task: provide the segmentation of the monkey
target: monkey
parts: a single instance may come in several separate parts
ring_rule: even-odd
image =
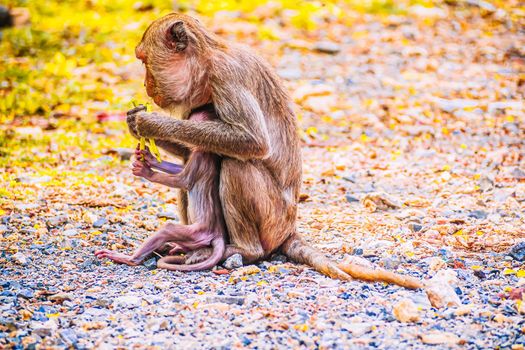
[[[133,165],[133,174],[146,179],[150,181],[187,190],[190,198],[191,208],[187,211],[193,224],[189,225],[167,224],[164,229],[156,233],[144,242],[131,256],[108,250],[101,250],[94,253],[99,258],[108,258],[116,262],[134,266],[139,264],[154,251],[162,247],[167,243],[175,243],[177,247],[170,251],[170,255],[176,251],[188,252],[199,248],[211,246],[212,252],[208,258],[194,264],[181,264],[186,260],[179,256],[169,255],[161,258],[157,264],[159,268],[181,271],[194,271],[210,269],[218,263],[225,251],[225,225],[219,198],[219,177],[220,157],[214,153],[204,152],[197,148],[192,150],[188,160],[184,166],[164,161],[160,162],[150,153],[149,149],[141,150],[137,148],[135,153],[136,159]],[[190,112],[189,120],[198,121],[211,120],[216,117],[211,104]],[[131,110],[132,114],[139,110],[146,110],[142,105]],[[162,171],[157,173],[154,169]]]
[[[153,138],[162,148],[184,159],[193,148],[221,156],[219,195],[229,240],[222,260],[236,253],[241,255],[244,263],[254,263],[280,251],[294,262],[306,264],[329,277],[345,280],[359,279],[369,281],[383,281],[411,288],[420,288],[423,284],[414,277],[400,275],[381,269],[376,270],[351,263],[338,264],[306,243],[297,231],[296,223],[302,173],[301,151],[297,122],[289,95],[280,79],[268,63],[247,48],[227,42],[208,30],[197,20],[188,15],[172,13],[154,21],[145,31],[135,51],[136,56],[145,66],[145,87],[147,93],[160,108],[173,112],[177,111],[179,118],[172,118],[161,113],[140,111],[128,115],[127,122],[131,134],[137,137]],[[188,118],[191,110],[210,103],[214,105],[217,117],[213,120],[197,121]],[[185,262],[190,264],[208,258],[213,251],[209,248],[202,248],[188,254]],[[182,191],[180,203],[181,220],[192,222],[188,212],[192,200]],[[173,229],[165,226],[161,231]]]

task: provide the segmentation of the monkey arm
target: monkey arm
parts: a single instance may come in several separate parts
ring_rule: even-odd
[[[165,172],[165,173],[174,175],[180,173],[184,168],[184,167],[178,164],[173,163],[165,161],[161,161],[163,162],[153,165],[152,164],[152,168]]]
[[[149,181],[161,184],[166,186],[184,189],[187,190],[189,186],[189,182],[183,172],[173,175],[156,172],[152,172],[154,173],[148,178]]]
[[[220,110],[217,105],[217,111],[220,119],[207,121],[179,120],[153,113],[141,112],[137,114],[137,132],[144,137],[149,137],[201,148],[206,152],[224,155],[242,160],[266,158],[270,152],[270,140],[264,116],[258,104],[251,94],[241,91],[236,91],[231,93],[227,102],[222,102]]]

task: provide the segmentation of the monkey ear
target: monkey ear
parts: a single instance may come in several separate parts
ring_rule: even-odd
[[[173,46],[177,52],[182,52],[188,45],[188,37],[184,23],[182,21],[178,21],[170,26],[168,33],[168,38],[170,42]]]

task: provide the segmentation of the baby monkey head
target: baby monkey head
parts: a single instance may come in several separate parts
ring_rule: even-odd
[[[182,106],[190,109],[210,101],[211,97],[208,79],[210,57],[214,49],[221,47],[219,40],[202,26],[199,21],[187,15],[172,13],[155,21],[148,27],[135,51],[136,57],[142,61],[146,70],[144,83],[147,93],[160,108],[171,109],[178,109]]]

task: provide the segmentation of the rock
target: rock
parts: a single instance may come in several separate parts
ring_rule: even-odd
[[[438,271],[435,276],[426,283],[425,290],[431,304],[436,308],[453,307],[461,305],[461,301],[452,286],[457,284],[457,276],[456,272],[450,269]]]
[[[167,211],[161,211],[157,213],[157,217],[160,218],[165,218],[171,220],[178,220],[178,216],[175,212]]]
[[[222,264],[226,269],[231,270],[242,267],[243,266],[243,262],[242,257],[240,254],[235,254],[231,256]]]
[[[393,314],[396,319],[401,322],[405,323],[414,322],[418,322],[420,319],[420,312],[416,305],[409,299],[403,299],[395,304],[393,308]]]
[[[296,80],[301,78],[303,74],[301,70],[297,68],[287,68],[285,69],[279,69],[277,72],[279,76],[283,79],[288,80]]]
[[[459,343],[460,339],[459,337],[452,333],[448,332],[435,331],[431,331],[431,332],[424,334],[420,336],[423,343],[426,344],[436,345],[443,344],[454,345]]]
[[[143,265],[149,270],[153,270],[157,269],[157,262],[156,258],[153,257],[153,258],[147,260],[143,262]]]
[[[321,41],[314,44],[313,49],[318,52],[330,54],[336,54],[340,52],[342,47],[338,44],[334,42],[330,41]]]
[[[41,337],[45,337],[50,336],[55,332],[57,328],[57,324],[50,320],[46,322],[32,322],[30,326],[32,330],[32,333]]]
[[[509,254],[512,257],[516,260],[519,261],[525,261],[525,241],[523,241],[516,244],[510,249]]]
[[[46,225],[50,228],[52,228],[60,226],[68,222],[68,216],[66,215],[58,215],[54,217],[52,217],[46,220]]]
[[[76,348],[77,347],[78,337],[73,329],[69,328],[65,328],[67,329],[62,329],[59,331],[59,335],[63,342],[68,346]]]
[[[473,309],[475,307],[471,304],[467,304],[469,305],[462,305],[458,307],[458,308],[454,310],[454,314],[457,316],[462,316],[469,315]]]
[[[207,303],[222,303],[234,305],[243,305],[245,301],[245,297],[243,296],[232,296],[220,295],[217,295],[213,296],[208,296],[206,299]]]
[[[516,167],[512,170],[511,174],[515,179],[520,180],[525,180],[525,171],[521,170],[521,169]]]
[[[24,266],[28,264],[29,262],[27,256],[20,252],[18,252],[11,256],[13,260],[16,264]]]
[[[474,210],[469,213],[468,216],[469,217],[477,219],[486,219],[488,215],[487,212],[480,210]]]
[[[241,279],[241,277],[254,274],[257,274],[261,272],[260,268],[254,265],[248,265],[250,266],[242,267],[232,272],[231,277],[233,281],[237,281]]]
[[[125,295],[127,296],[123,296],[116,298],[114,304],[118,307],[126,308],[131,309],[139,307],[142,305],[142,298],[139,297],[134,295]]]
[[[401,208],[402,204],[398,199],[386,193],[382,192],[373,192],[365,195],[361,200],[362,205],[370,212],[374,212],[377,210],[381,210],[396,209]]]
[[[99,228],[101,227],[109,221],[106,218],[102,217],[101,217],[97,219],[92,223],[93,227],[98,228]]]
[[[72,300],[73,298],[74,297],[70,294],[68,293],[58,293],[48,297],[48,300],[56,302],[61,303],[67,300]]]
[[[346,195],[345,197],[348,203],[360,202],[359,201],[359,199],[351,195]]]
[[[436,272],[446,267],[447,265],[446,261],[439,257],[432,257],[428,259],[429,271]]]
[[[346,323],[341,325],[341,328],[346,330],[352,333],[352,336],[357,337],[355,338],[360,337],[367,333],[371,331],[373,327],[373,323],[363,322],[358,322],[354,323]]]
[[[392,256],[384,258],[380,261],[380,265],[384,268],[388,270],[394,270],[398,268],[402,262],[400,258],[398,256],[394,255],[395,256]]]
[[[63,232],[63,235],[66,236],[70,237],[78,235],[78,230],[74,229],[68,229]]]
[[[420,232],[422,230],[423,226],[421,224],[413,222],[409,222],[411,223],[408,223],[408,228],[413,232]]]
[[[30,299],[34,297],[34,293],[35,294],[33,290],[28,288],[24,288],[20,290],[19,290],[17,294],[17,296],[22,297],[26,299]]]

